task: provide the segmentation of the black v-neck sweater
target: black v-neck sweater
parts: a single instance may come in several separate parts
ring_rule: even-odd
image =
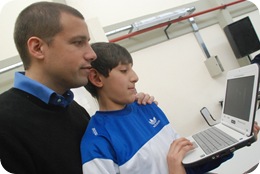
[[[80,152],[80,142],[90,118],[86,110],[74,101],[69,106],[65,108],[46,104],[37,98],[29,94],[14,88],[13,88],[0,95],[0,154],[1,162],[5,169],[11,173],[24,174],[78,174],[82,173],[82,168]]]

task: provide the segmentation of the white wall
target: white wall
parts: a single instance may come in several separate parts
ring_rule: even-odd
[[[2,3],[5,1],[1,0],[0,15],[1,26],[0,29],[0,39],[1,37],[0,44],[1,51],[0,54],[0,61],[14,56],[19,54],[16,50],[15,45],[13,41],[13,37],[14,25],[16,19],[21,10],[30,4],[34,2],[41,1],[39,0],[4,0],[8,2],[6,4]]]
[[[69,4],[75,7],[85,14],[85,18],[92,18],[98,16],[102,26],[106,26],[121,22],[149,14],[159,12],[171,8],[177,7],[181,5],[196,1],[198,0],[135,0],[131,1],[119,0],[111,0],[107,1],[101,0],[65,0],[67,4]]]
[[[137,52],[133,53],[134,61],[134,67],[140,78],[138,85],[138,89],[154,95],[159,102],[159,104],[166,113],[172,124],[179,133],[184,136],[188,135],[206,126],[205,122],[198,111],[204,106],[208,107],[216,118],[220,113],[220,106],[218,102],[223,99],[223,89],[225,73],[214,79],[210,76],[204,64],[206,59],[195,38],[192,32],[186,35],[151,47]],[[200,31],[202,37],[205,35],[204,40],[209,50],[212,55],[218,55],[219,59],[226,70],[232,68],[239,67],[235,59],[234,59],[230,50],[226,49],[228,45],[225,41],[226,38],[218,25],[213,26]],[[217,33],[213,35],[209,33]]]
[[[84,15],[87,20],[98,17],[99,21],[102,27],[134,18],[164,10],[170,8],[177,7],[177,6],[192,2],[197,0],[159,0],[148,0],[136,1],[138,0],[128,1],[127,5],[125,0],[111,0],[107,1],[101,0],[64,0],[67,4],[72,6],[78,9]],[[2,23],[0,30],[0,39],[1,37],[0,46],[1,50],[0,55],[0,60],[6,59],[14,56],[18,54],[16,50],[15,46],[13,42],[13,31],[14,25],[16,18],[21,10],[25,7],[34,2],[41,1],[39,0],[1,0],[0,7],[0,20]],[[46,1],[52,1],[48,0]]]
[[[217,55],[225,70],[222,74],[214,78],[210,76],[204,64],[205,57],[193,33],[188,34],[142,50],[132,54],[134,59],[134,68],[139,76],[139,81],[137,85],[139,90],[147,92],[154,95],[159,102],[159,104],[166,113],[173,126],[184,136],[186,136],[201,129],[207,125],[200,114],[199,110],[205,106],[208,108],[214,117],[219,118],[221,110],[219,101],[223,99],[226,71],[239,67],[239,65],[234,55],[223,31],[217,24],[199,31],[209,51],[212,56]],[[260,20],[259,13],[256,11],[248,14],[254,24],[259,36],[260,36]]]

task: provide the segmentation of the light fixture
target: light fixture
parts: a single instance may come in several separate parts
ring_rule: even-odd
[[[151,27],[155,25],[170,21],[183,17],[189,15],[195,11],[195,7],[191,7],[189,8],[185,8],[181,9],[171,12],[164,13],[157,16],[152,17],[136,22],[135,21],[132,25],[134,31],[136,31]]]

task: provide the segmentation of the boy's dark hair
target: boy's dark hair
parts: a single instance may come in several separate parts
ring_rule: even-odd
[[[127,49],[115,43],[102,42],[98,42],[91,45],[92,49],[93,49],[97,56],[97,58],[91,63],[92,67],[105,77],[108,77],[111,70],[116,67],[120,64],[133,64],[133,61],[131,56]],[[87,85],[85,87],[90,93],[93,97],[97,98],[98,96],[97,91],[97,87],[95,86],[89,81]]]
[[[73,8],[69,6],[60,3],[48,2],[38,2],[34,3],[27,7],[21,12],[16,20],[14,31],[14,40],[15,44],[23,63],[25,70],[30,66],[30,57],[28,53],[27,42],[30,37],[35,36],[40,38],[46,42],[47,44],[51,44],[53,37],[63,29],[60,22],[61,13],[65,13],[70,14],[83,20],[85,20],[83,16],[80,12]]]

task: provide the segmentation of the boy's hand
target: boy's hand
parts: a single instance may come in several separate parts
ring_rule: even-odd
[[[260,127],[256,121],[255,120],[254,126],[254,130],[253,130],[255,138],[255,140],[257,140],[259,131],[260,129]]]
[[[186,173],[184,168],[182,164],[182,161],[187,152],[188,152],[193,149],[194,149],[193,145],[188,139],[184,138],[180,138],[173,141],[168,152],[167,159],[168,166],[169,172],[169,174],[184,174]]]

